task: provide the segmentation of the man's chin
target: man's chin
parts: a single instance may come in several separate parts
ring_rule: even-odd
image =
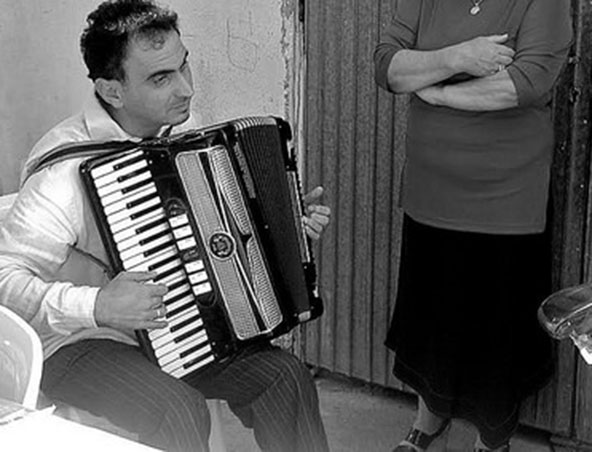
[[[172,119],[170,123],[170,125],[175,126],[181,125],[182,124],[188,120],[190,116],[190,111],[188,108],[185,112],[175,115]]]

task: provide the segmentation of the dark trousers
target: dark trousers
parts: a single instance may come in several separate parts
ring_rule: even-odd
[[[258,445],[265,451],[283,452],[296,451],[328,451],[327,441],[320,416],[316,387],[307,368],[295,356],[268,344],[251,346],[230,360],[212,365],[202,374],[187,383],[167,375],[144,357],[138,348],[109,340],[85,340],[62,348],[45,361],[41,387],[45,395],[57,402],[62,402],[106,418],[115,425],[138,435],[143,443],[169,451],[207,451],[210,420],[205,398],[224,399],[246,427],[253,428]]]

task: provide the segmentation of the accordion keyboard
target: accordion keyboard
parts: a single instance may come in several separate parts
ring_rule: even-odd
[[[149,167],[147,156],[141,149],[92,168],[91,175],[124,271],[151,271],[157,274],[152,282],[165,285],[169,291],[163,298],[166,309],[167,327],[148,331],[148,336],[157,361],[162,370],[178,378],[182,377],[214,361],[214,354],[198,308],[198,299],[211,293],[212,287],[202,261],[197,253],[196,243],[187,214],[183,209],[165,209]]]

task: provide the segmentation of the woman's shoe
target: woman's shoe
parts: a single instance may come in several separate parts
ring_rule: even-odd
[[[450,420],[446,419],[442,424],[437,431],[432,434],[427,434],[415,428],[412,428],[403,442],[393,449],[393,452],[421,452],[426,450],[434,440],[442,434],[450,425]]]

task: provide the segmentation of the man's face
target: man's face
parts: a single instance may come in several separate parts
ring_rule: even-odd
[[[140,37],[130,41],[123,64],[125,79],[122,83],[121,99],[122,105],[118,112],[118,119],[124,129],[133,135],[143,137],[154,136],[163,125],[178,125],[188,119],[190,112],[190,101],[194,92],[191,72],[187,59],[188,53],[176,31],[162,33],[152,38]]]

